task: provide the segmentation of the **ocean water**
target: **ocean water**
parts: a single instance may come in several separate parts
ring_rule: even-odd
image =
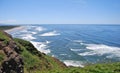
[[[52,56],[57,58],[64,62],[66,65],[71,66],[77,66],[84,67],[84,65],[91,63],[95,63],[112,62],[116,62],[120,61],[120,25],[82,25],[62,24],[60,25],[50,24],[48,25],[29,25],[23,26],[23,28],[21,31],[20,29],[15,31],[10,32],[11,36],[12,34],[14,38],[15,37],[27,40],[31,42],[38,50]]]

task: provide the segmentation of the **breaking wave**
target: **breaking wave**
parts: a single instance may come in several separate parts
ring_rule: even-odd
[[[118,57],[120,58],[120,48],[118,47],[109,46],[101,44],[84,44],[86,45],[86,49],[91,50],[88,52],[80,53],[78,54],[82,56],[95,55],[102,55],[107,54],[109,55],[105,57],[109,58]]]
[[[68,66],[72,66],[79,67],[84,67],[84,63],[80,61],[68,60],[64,60],[63,62]]]
[[[35,30],[40,31],[47,30],[45,28],[41,27],[36,27]]]
[[[35,39],[37,39],[31,35],[33,34],[25,34],[21,35],[22,37],[21,38],[29,41]]]
[[[80,51],[84,49],[72,49],[72,48],[69,50],[74,51]]]
[[[48,48],[47,44],[49,43],[47,42],[51,43],[49,41],[43,42],[38,42],[30,41],[37,49],[37,50],[46,54],[50,53],[51,52],[50,49],[46,49]]]
[[[41,34],[40,36],[56,36],[61,34],[56,32],[58,31],[51,31],[53,32],[49,32]]]

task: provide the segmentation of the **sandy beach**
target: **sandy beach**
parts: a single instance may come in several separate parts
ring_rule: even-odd
[[[24,26],[20,26],[10,29],[5,30],[5,32],[9,33],[13,31],[20,30],[24,29]]]

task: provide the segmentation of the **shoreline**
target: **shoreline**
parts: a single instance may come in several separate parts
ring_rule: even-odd
[[[5,30],[4,31],[8,33],[9,33],[14,31],[23,29],[25,27],[23,26],[18,26],[13,28]]]

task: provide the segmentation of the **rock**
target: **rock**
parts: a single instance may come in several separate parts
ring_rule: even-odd
[[[18,52],[19,50],[19,49],[16,44],[13,40],[11,36],[12,35],[7,34],[6,32],[0,31],[1,32],[5,35],[11,40],[7,42],[9,43],[5,44],[4,45],[4,40],[6,39],[0,39],[0,50],[3,50],[6,56],[6,57],[2,63],[1,64],[0,69],[0,73],[24,73],[24,65],[22,57],[20,56]]]

